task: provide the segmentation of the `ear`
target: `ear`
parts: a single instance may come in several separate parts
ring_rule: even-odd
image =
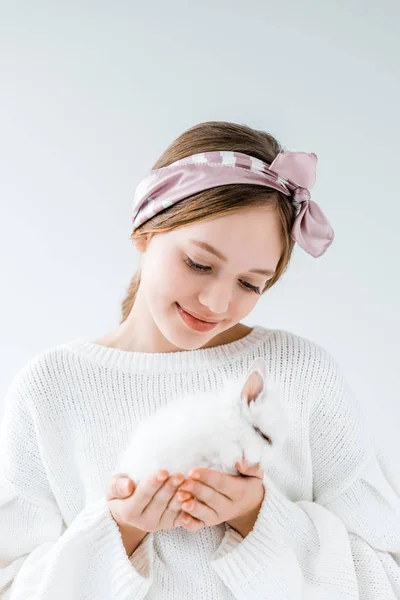
[[[249,405],[251,401],[255,401],[264,389],[266,377],[266,364],[264,360],[260,359],[256,359],[252,365],[247,373],[245,381],[241,393],[241,398],[244,398]]]

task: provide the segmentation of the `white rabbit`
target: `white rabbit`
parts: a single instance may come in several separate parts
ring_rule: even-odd
[[[114,473],[125,473],[137,484],[146,476],[160,469],[166,469],[170,474],[181,473],[186,476],[192,468],[205,467],[238,476],[236,464],[243,456],[249,465],[259,464],[264,470],[270,463],[275,453],[282,445],[289,431],[289,419],[281,401],[278,385],[267,381],[266,364],[263,359],[256,359],[247,373],[243,386],[240,382],[227,379],[222,390],[211,394],[202,392],[188,395],[170,403],[139,423],[133,432],[131,441],[119,460]]]

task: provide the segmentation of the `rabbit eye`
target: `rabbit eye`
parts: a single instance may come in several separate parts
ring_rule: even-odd
[[[266,440],[269,445],[272,445],[272,441],[270,437],[266,436],[260,429],[254,426],[253,426],[255,431],[260,435],[262,436],[264,440]]]

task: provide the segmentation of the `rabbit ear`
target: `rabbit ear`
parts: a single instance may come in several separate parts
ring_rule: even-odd
[[[246,375],[245,381],[241,393],[241,398],[247,401],[248,404],[259,396],[264,389],[266,380],[266,362],[262,359],[256,359],[251,366]]]
[[[256,371],[260,373],[264,381],[265,382],[267,378],[267,364],[265,360],[261,358],[258,358],[254,360],[245,377],[246,380],[252,373]]]

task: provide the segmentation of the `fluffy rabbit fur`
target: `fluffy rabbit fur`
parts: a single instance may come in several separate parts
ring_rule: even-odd
[[[288,417],[281,400],[278,386],[267,380],[265,360],[256,359],[246,375],[243,385],[239,381],[226,380],[223,390],[217,393],[195,393],[171,402],[149,417],[140,422],[133,432],[131,441],[119,460],[114,473],[126,473],[137,485],[144,477],[164,468],[171,474],[179,472],[186,476],[192,468],[205,467],[234,475],[239,474],[235,464],[244,457],[249,465],[258,464],[265,470],[272,460],[273,456],[286,439],[290,427]]]

